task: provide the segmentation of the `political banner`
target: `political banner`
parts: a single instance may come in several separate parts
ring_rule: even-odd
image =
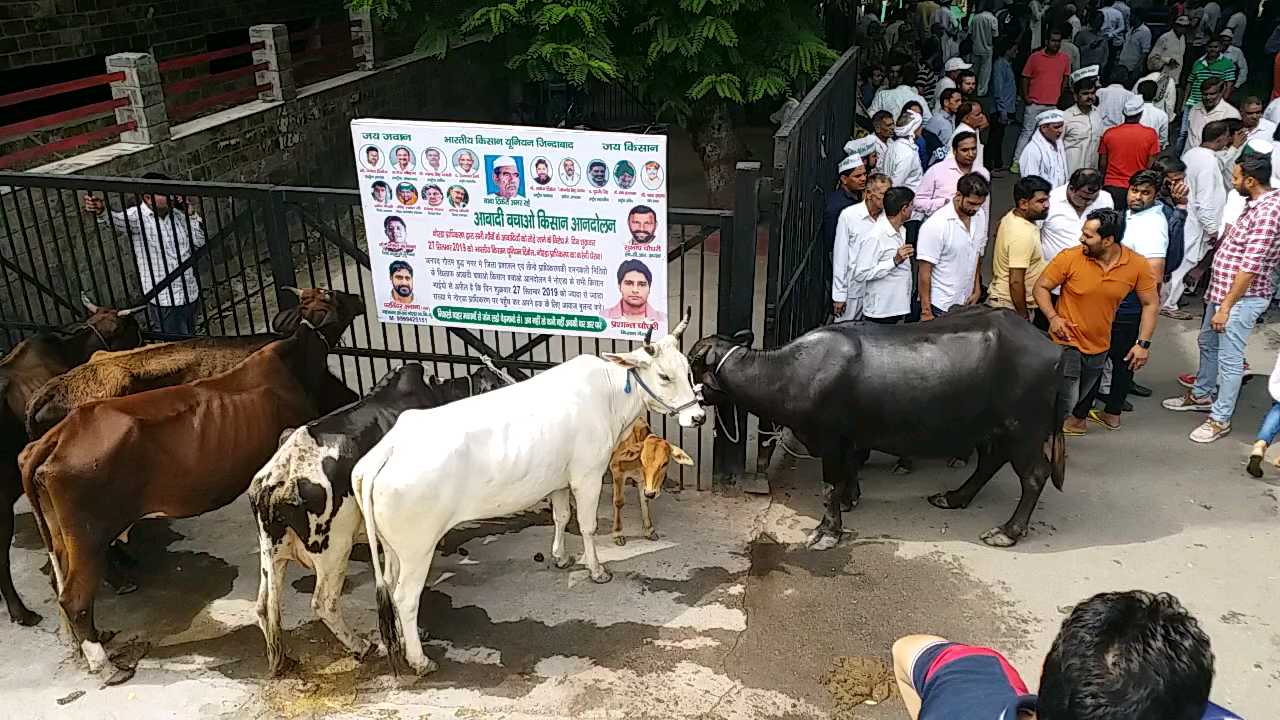
[[[512,126],[370,119],[358,119],[351,126],[379,321],[390,323],[423,324],[621,339],[640,339],[651,326],[658,337],[667,331],[667,149],[665,136]]]

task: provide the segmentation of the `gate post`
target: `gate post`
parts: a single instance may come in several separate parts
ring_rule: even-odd
[[[757,239],[756,235],[759,213],[757,195],[761,166],[759,162],[739,162],[736,166],[734,211],[731,220],[721,227],[718,289],[717,322],[718,334],[730,335],[740,330],[751,330],[753,325]],[[732,413],[723,426],[738,429],[735,443],[719,428],[713,444],[712,483],[729,483],[742,480],[746,472],[747,413],[735,406],[726,415]]]
[[[284,201],[284,191],[278,188],[273,188],[265,191],[264,195],[267,224],[266,238],[274,285],[279,309],[294,308],[298,303],[298,299],[293,293],[282,290],[285,286],[297,286],[296,270],[292,256],[286,205]]]

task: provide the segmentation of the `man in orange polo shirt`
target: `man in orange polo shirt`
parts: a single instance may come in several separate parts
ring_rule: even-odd
[[[1125,223],[1124,216],[1113,208],[1090,212],[1083,227],[1080,246],[1060,252],[1041,274],[1034,291],[1036,304],[1048,319],[1051,340],[1064,347],[1062,381],[1058,390],[1058,408],[1063,417],[1063,432],[1069,435],[1083,435],[1086,427],[1086,414],[1078,414],[1077,402],[1099,381],[1109,349],[1114,317],[1118,306],[1130,292],[1135,292],[1142,306],[1138,339],[1124,358],[1135,371],[1146,364],[1158,314],[1158,299],[1155,279],[1146,258],[1121,245]],[[1055,307],[1051,292],[1061,287],[1060,298]]]

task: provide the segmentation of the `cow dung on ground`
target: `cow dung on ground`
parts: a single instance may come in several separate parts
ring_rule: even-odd
[[[853,720],[860,706],[870,703],[878,704],[896,695],[896,686],[892,669],[878,658],[840,656],[833,659],[832,668],[821,680],[831,694],[835,708],[832,717],[836,720]]]

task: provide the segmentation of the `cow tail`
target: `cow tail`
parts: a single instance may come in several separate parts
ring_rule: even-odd
[[[1059,492],[1063,491],[1065,476],[1066,443],[1063,428],[1063,421],[1071,408],[1066,406],[1063,395],[1056,390],[1063,383],[1065,378],[1064,374],[1065,366],[1060,356],[1055,368],[1055,400],[1052,404],[1053,414],[1051,421],[1050,450],[1050,475],[1052,483]]]
[[[378,626],[393,674],[398,675],[408,671],[408,665],[388,581],[384,574],[379,552],[378,535],[372,497],[373,481],[390,458],[390,445],[378,444],[352,472],[353,485],[359,494],[375,580]]]
[[[57,439],[45,438],[27,446],[18,457],[25,491],[28,497],[35,523],[49,554],[54,576],[55,600],[60,595],[65,575],[60,566],[51,531],[45,516],[40,496],[40,490],[43,483],[43,464],[57,447]]]

